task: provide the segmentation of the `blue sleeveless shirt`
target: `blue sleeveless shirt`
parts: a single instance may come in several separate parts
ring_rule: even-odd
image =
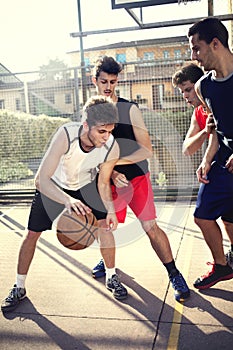
[[[216,155],[216,160],[219,164],[224,166],[227,160],[233,152],[233,72],[225,78],[220,78],[216,79],[211,71],[201,78],[200,85],[200,90],[203,98],[206,104],[210,109],[213,113],[220,147]]]

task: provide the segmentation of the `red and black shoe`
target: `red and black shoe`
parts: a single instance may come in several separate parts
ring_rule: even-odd
[[[222,281],[229,280],[233,278],[233,271],[232,267],[228,264],[224,266],[225,265],[216,264],[208,262],[207,265],[212,265],[212,269],[207,274],[200,277],[193,284],[195,288],[202,290],[207,289],[219,282]]]

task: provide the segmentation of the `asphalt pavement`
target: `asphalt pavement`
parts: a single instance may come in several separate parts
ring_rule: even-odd
[[[132,213],[128,212],[127,221],[115,232],[117,248],[116,261],[117,270],[123,284],[127,287],[129,295],[125,301],[118,301],[114,299],[111,292],[106,289],[104,278],[96,280],[91,277],[91,269],[100,259],[99,246],[96,242],[90,247],[81,251],[72,251],[62,246],[57,239],[55,225],[51,231],[44,232],[38,243],[36,251],[26,282],[27,296],[13,313],[0,314],[0,350],[22,350],[46,349],[53,350],[61,349],[66,350],[172,350],[215,350],[224,349],[231,350],[233,346],[233,280],[222,282],[205,291],[200,292],[193,287],[194,280],[210,268],[205,263],[212,260],[210,252],[204,241],[200,231],[193,221],[194,204],[186,202],[157,203],[158,223],[167,233],[177,265],[184,276],[191,290],[191,296],[185,303],[179,303],[174,300],[173,292],[165,269],[151,247],[149,241]],[[27,223],[29,206],[4,206],[0,206],[0,245],[1,249],[0,272],[0,300],[4,299],[15,282],[17,258],[20,245]],[[229,242],[224,233],[224,249],[228,250]]]

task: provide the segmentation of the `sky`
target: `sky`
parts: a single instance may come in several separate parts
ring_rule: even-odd
[[[0,62],[13,73],[34,71],[38,70],[40,66],[48,63],[49,59],[62,59],[66,64],[67,57],[66,53],[72,51],[80,49],[80,38],[71,38],[70,33],[79,31],[77,0],[0,0],[1,9],[0,32],[1,53]],[[111,0],[80,0],[82,23],[82,30],[87,31],[138,26],[124,9],[113,10],[111,7]],[[153,6],[144,8],[143,13],[143,19],[144,23],[151,23],[174,19],[187,18],[194,18],[202,16],[207,16],[207,0],[193,1],[186,5],[182,4],[180,5],[176,4]],[[174,27],[159,29],[145,30],[96,35],[93,35],[83,38],[83,44],[84,48],[113,43],[121,41],[139,40],[160,37],[183,35],[187,35],[187,26],[182,26],[178,28]],[[135,8],[135,12],[139,17],[139,10]]]

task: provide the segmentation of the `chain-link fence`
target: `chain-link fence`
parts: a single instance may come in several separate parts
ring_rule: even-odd
[[[119,77],[119,82],[116,93],[120,96],[137,102],[142,112],[143,117],[150,134],[153,147],[153,156],[150,162],[151,177],[154,190],[156,194],[169,191],[175,195],[179,191],[190,194],[193,190],[198,188],[195,172],[201,160],[205,146],[191,157],[187,157],[182,154],[182,144],[190,123],[193,108],[188,106],[177,89],[172,86],[172,75],[185,64],[187,64],[190,56],[188,41],[186,37],[178,37],[131,42],[123,42],[84,50],[85,60],[85,67],[80,67],[80,52],[69,53],[72,67],[62,70],[49,70],[42,75],[38,72],[32,72],[12,74],[6,67],[0,65],[0,121],[1,125],[0,134],[0,195],[34,191],[34,183],[33,178],[50,139],[57,127],[68,120],[79,120],[83,102],[83,96],[89,97],[96,94],[95,88],[91,81],[91,70],[94,63],[99,56],[107,55],[113,57],[123,64],[124,68]],[[231,27],[231,21],[227,21],[227,26]]]
[[[34,189],[33,179],[49,140],[57,127],[68,120],[78,120],[83,103],[82,98],[81,67],[63,72],[65,76],[58,79],[39,79],[32,73],[12,75],[8,72],[2,73],[0,91],[1,150],[0,155],[1,168],[0,173],[0,190],[2,194],[11,191],[22,191]],[[178,66],[177,60],[157,61],[145,60],[141,62],[124,62],[124,70],[121,74],[117,92],[121,96],[136,101],[139,105],[145,122],[150,134],[153,146],[153,156],[150,162],[152,181],[154,189],[171,188],[191,188],[196,187],[195,170],[200,160],[200,152],[190,159],[182,156],[182,143],[190,122],[192,108],[188,108],[181,95],[171,86],[171,77],[175,70],[184,63],[181,59]],[[95,94],[95,88],[90,79],[90,67],[86,67],[87,74],[86,83],[87,97]]]

